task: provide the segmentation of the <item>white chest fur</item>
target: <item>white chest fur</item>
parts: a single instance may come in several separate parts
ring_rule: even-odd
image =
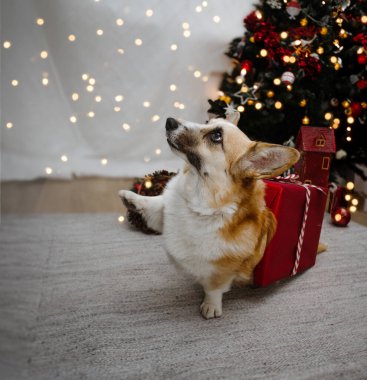
[[[190,178],[189,174],[179,174],[170,181],[164,193],[164,228],[163,233],[166,248],[170,256],[183,268],[198,279],[210,276],[214,269],[212,261],[220,258],[226,248],[225,244],[217,232],[224,224],[227,218],[231,216],[235,210],[233,206],[227,207],[223,209],[214,209],[209,207],[205,198],[205,194],[194,178]]]

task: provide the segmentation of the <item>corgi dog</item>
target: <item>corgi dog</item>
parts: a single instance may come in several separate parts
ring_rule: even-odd
[[[118,193],[127,208],[139,212],[149,228],[163,235],[167,253],[177,265],[192,276],[204,288],[205,296],[200,308],[202,316],[208,319],[222,316],[222,295],[231,288],[232,283],[251,283],[254,269],[261,259],[265,249],[276,229],[276,220],[272,213],[266,206],[264,198],[264,182],[260,179],[278,176],[296,163],[300,155],[296,149],[274,144],[252,141],[237,127],[240,114],[236,112],[225,118],[212,119],[205,125],[172,118],[166,120],[166,137],[171,150],[185,162],[183,169],[169,181],[162,195],[151,197],[142,196],[130,191],[122,190]]]

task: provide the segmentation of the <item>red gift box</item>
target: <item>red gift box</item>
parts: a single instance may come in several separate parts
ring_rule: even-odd
[[[254,285],[260,286],[264,287],[274,282],[288,277],[294,274],[299,273],[311,267],[315,264],[320,234],[325,210],[326,198],[327,198],[325,189],[320,188],[310,185],[305,185],[294,183],[287,183],[269,180],[265,180],[266,188],[266,193],[265,197],[267,206],[274,214],[277,220],[277,228],[274,236],[265,251],[262,259],[255,269],[254,274]]]

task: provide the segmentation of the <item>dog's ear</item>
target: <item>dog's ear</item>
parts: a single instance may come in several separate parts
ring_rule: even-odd
[[[240,119],[240,112],[236,111],[228,114],[226,114],[226,120],[237,126]]]
[[[296,149],[280,145],[256,142],[249,148],[249,150],[238,159],[233,166],[232,171],[233,175],[238,175],[244,178],[253,178],[257,179],[264,178],[269,178],[277,176],[281,174],[295,164],[298,160],[300,156],[299,152]]]

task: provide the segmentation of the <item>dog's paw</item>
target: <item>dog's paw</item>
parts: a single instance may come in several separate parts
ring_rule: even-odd
[[[202,316],[206,319],[218,318],[222,316],[222,306],[220,305],[216,305],[212,303],[209,303],[205,301],[201,304],[200,308]]]
[[[119,193],[118,193],[123,203],[128,210],[135,211],[139,211],[137,205],[136,207],[135,200],[136,194],[130,191],[126,190],[120,190]]]

